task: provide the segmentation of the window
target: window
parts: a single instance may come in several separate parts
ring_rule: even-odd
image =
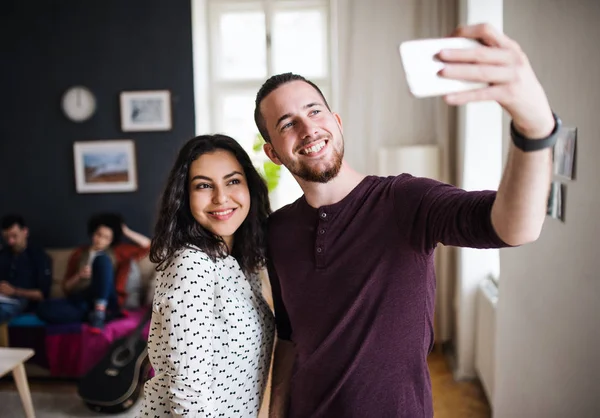
[[[292,72],[305,76],[319,86],[328,99],[331,91],[331,62],[330,5],[328,0],[204,0],[204,21],[206,25],[207,43],[206,64],[203,68],[195,67],[195,72],[206,70],[204,95],[207,95],[204,116],[209,118],[209,131],[225,133],[235,138],[251,154],[258,164],[267,157],[261,152],[254,152],[253,147],[257,140],[258,131],[253,118],[255,96],[262,83],[272,75],[285,72]],[[283,168],[277,202],[272,202],[275,209],[294,200],[301,194],[299,187],[289,180],[290,174]],[[197,22],[201,14],[195,13]],[[203,123],[202,128],[207,129],[208,124]]]

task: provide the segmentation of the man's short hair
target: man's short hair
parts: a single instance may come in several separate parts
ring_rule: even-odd
[[[21,215],[15,214],[9,214],[4,216],[0,222],[0,227],[2,230],[6,230],[14,226],[14,225],[18,225],[21,229],[27,226],[25,221],[23,217]]]
[[[254,118],[258,129],[263,138],[267,142],[271,142],[267,129],[265,120],[260,110],[260,106],[265,97],[282,85],[294,81],[302,81],[312,86],[319,94],[322,98],[328,110],[331,110],[327,101],[322,92],[316,84],[299,75],[291,73],[283,73],[271,77],[262,85],[257,94],[255,102],[255,107]]]

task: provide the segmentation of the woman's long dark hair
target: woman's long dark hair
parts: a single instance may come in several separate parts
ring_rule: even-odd
[[[249,213],[234,235],[234,243],[231,255],[236,258],[244,273],[256,273],[265,263],[266,240],[265,236],[266,222],[271,210],[266,183],[254,167],[247,153],[233,138],[223,135],[202,135],[191,139],[182,148],[171,171],[161,199],[158,217],[150,250],[150,260],[157,264],[157,270],[165,267],[174,257],[177,251],[190,246],[198,247],[214,260],[219,257],[226,257],[229,253],[226,245],[222,238],[214,235],[199,224],[190,212],[189,187],[189,170],[191,163],[204,154],[224,150],[233,154],[242,167],[246,178],[251,199]]]

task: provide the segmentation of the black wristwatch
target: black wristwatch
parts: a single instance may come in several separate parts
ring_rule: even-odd
[[[511,121],[510,128],[510,135],[515,146],[525,152],[537,151],[543,149],[554,146],[563,123],[553,111],[553,116],[555,121],[555,125],[553,130],[547,137],[538,139],[533,139],[525,137],[522,135],[515,129],[513,120]]]

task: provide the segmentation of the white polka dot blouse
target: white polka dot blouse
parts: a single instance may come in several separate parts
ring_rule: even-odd
[[[245,276],[236,260],[231,256],[213,262],[202,250],[189,248],[184,250],[162,271],[157,274],[148,347],[149,357],[156,375],[146,383],[140,416],[157,418],[168,417],[257,417],[268,376],[274,333],[274,320],[270,309],[263,297],[259,277],[255,275]]]

